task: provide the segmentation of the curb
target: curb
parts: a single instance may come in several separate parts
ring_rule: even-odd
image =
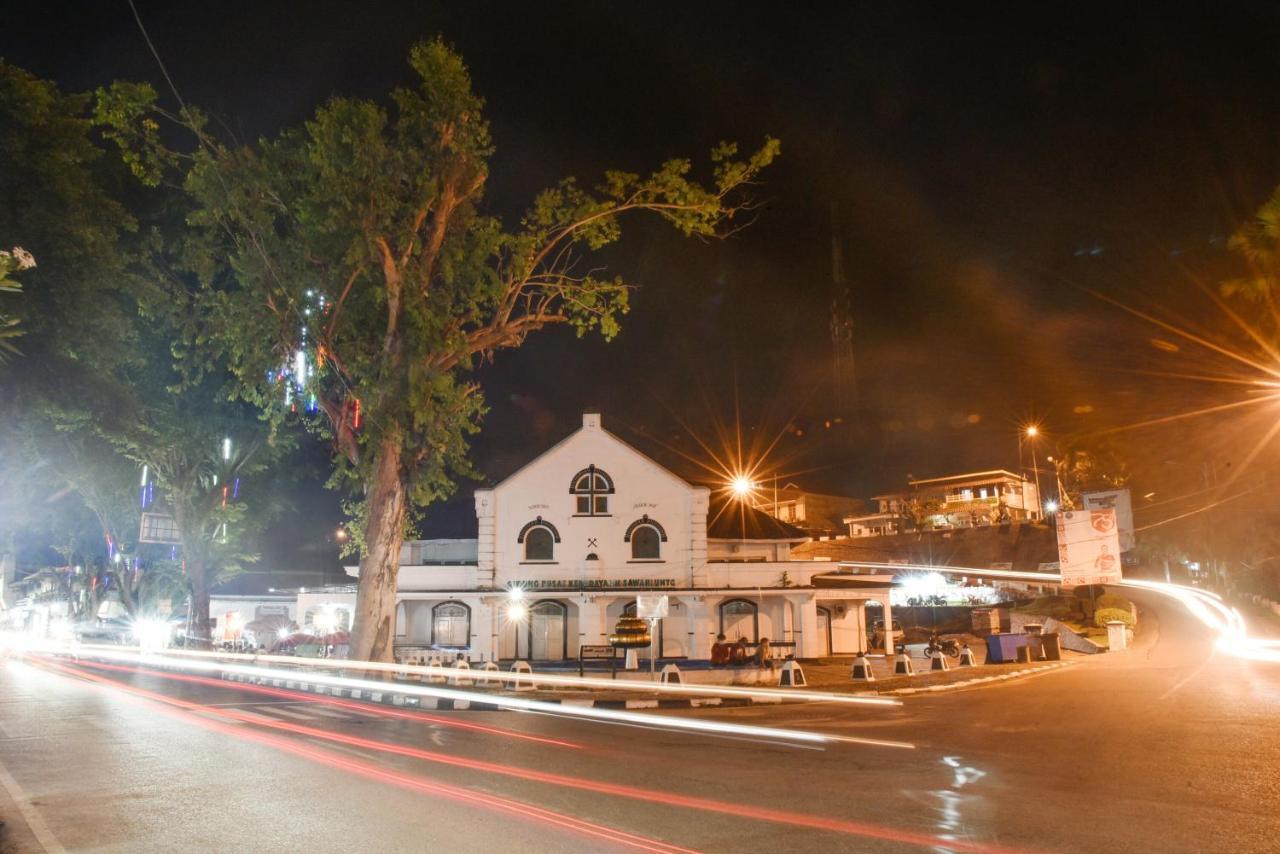
[[[219,673],[221,679],[228,681],[271,687],[394,706],[437,711],[498,711],[502,708],[493,703],[477,703],[466,699],[458,700],[447,697],[428,697],[397,692],[392,684],[385,692],[342,688],[312,683],[304,678],[297,680],[248,676],[224,671]],[[777,705],[783,702],[782,698],[717,697],[611,700],[607,699],[549,698],[537,698],[539,702],[584,707],[633,710],[656,709],[691,709],[709,707],[729,708],[756,705]]]
[[[1057,669],[1068,667],[1078,663],[1073,661],[1060,661],[1001,675],[989,676],[938,685],[913,688],[901,688],[883,692],[886,695],[906,695],[924,693],[938,693],[962,688],[980,684],[1011,680]]]

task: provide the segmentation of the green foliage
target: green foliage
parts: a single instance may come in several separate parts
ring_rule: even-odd
[[[1080,604],[1074,597],[1060,596],[1041,596],[1029,604],[1018,609],[1023,612],[1052,618],[1062,621],[1075,619],[1081,615]]]
[[[239,396],[263,408],[277,425],[296,416],[285,401],[282,371],[301,348],[316,367],[304,393],[316,396],[320,417],[298,416],[336,445],[335,483],[365,500],[381,459],[392,454],[411,507],[421,508],[453,492],[458,478],[473,475],[466,453],[486,408],[470,371],[500,349],[517,347],[533,332],[556,324],[612,338],[627,310],[630,286],[622,277],[600,277],[585,263],[588,255],[620,239],[624,213],[643,210],[665,219],[684,235],[707,238],[725,234],[735,218],[752,210],[742,193],[780,151],[775,139],[741,159],[734,144],[722,143],[711,152],[710,182],[699,182],[692,161],[673,158],[646,175],[610,170],[593,190],[570,177],[539,194],[516,227],[508,229],[481,206],[493,141],[463,59],[438,39],[416,45],[408,57],[418,85],[394,89],[387,103],[336,96],[301,125],[249,146],[212,140],[197,123],[200,146],[187,160],[163,149],[147,121],[160,114],[153,94],[138,86],[101,91],[98,115],[135,170],[156,181],[156,169],[175,168],[189,196],[192,236],[183,259],[201,283],[182,338],[192,344],[186,369],[194,377],[212,354],[230,366]],[[358,400],[363,423],[354,423]]]
[[[1130,611],[1124,609],[1112,608],[1099,608],[1094,615],[1094,624],[1098,627],[1105,627],[1108,622],[1115,621],[1120,621],[1125,623],[1127,627],[1134,628],[1137,623]]]
[[[1115,609],[1127,611],[1131,611],[1132,603],[1127,598],[1117,594],[1108,593],[1101,596],[1097,597],[1096,606],[1098,610],[1109,609]]]

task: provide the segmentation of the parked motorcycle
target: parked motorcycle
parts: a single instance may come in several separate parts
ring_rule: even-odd
[[[960,643],[955,638],[943,638],[936,634],[931,636],[929,641],[924,650],[926,657],[932,658],[937,652],[955,658],[959,658],[961,649]]]

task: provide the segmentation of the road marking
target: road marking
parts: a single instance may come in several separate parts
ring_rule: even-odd
[[[1217,653],[1215,648],[1201,665],[1194,671],[1182,679],[1157,699],[1162,701],[1170,697],[1188,683],[1197,677],[1211,664]]]
[[[298,720],[312,722],[316,722],[316,716],[312,714],[299,712],[294,710],[277,707],[269,707],[263,710],[272,714],[281,715]]]
[[[66,854],[66,850],[53,833],[21,787],[0,761],[0,784],[14,802],[32,833],[47,854]]]

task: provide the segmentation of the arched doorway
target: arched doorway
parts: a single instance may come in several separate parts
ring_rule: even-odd
[[[755,603],[744,599],[730,599],[719,606],[720,620],[720,633],[724,635],[728,642],[734,642],[741,638],[753,643],[758,640],[758,608]]]
[[[566,656],[567,640],[567,609],[562,603],[551,600],[543,600],[533,605],[529,613],[529,655],[531,660],[556,661],[563,660]]]
[[[819,606],[817,609],[817,625],[819,640],[819,652],[823,657],[832,655],[831,612],[828,608]]]

